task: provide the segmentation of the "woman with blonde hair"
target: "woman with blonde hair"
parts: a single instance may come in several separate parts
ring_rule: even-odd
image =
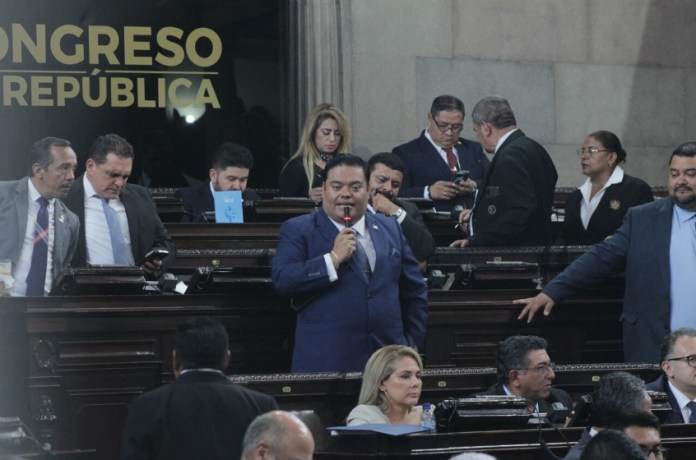
[[[387,424],[410,424],[419,425],[423,407],[416,405],[420,397],[422,384],[421,375],[423,367],[421,359],[417,351],[412,348],[402,345],[388,345],[374,352],[366,364],[359,399],[359,405],[354,408],[347,417],[347,426],[376,423]]]
[[[281,171],[279,179],[279,195],[285,197],[308,197],[319,203],[322,199],[323,187],[323,170],[327,162],[335,155],[339,153],[348,153],[350,149],[351,135],[349,123],[341,110],[330,104],[320,104],[311,111],[305,122],[300,141],[300,146]]]

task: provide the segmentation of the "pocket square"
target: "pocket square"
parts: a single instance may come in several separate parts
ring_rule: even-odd
[[[390,250],[390,256],[399,256],[401,255],[399,251],[395,248],[392,247]]]

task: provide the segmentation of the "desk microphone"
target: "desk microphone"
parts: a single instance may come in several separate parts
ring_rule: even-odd
[[[344,207],[344,218],[343,216],[344,223],[346,228],[350,227],[351,225],[352,218],[350,214],[350,208],[348,207]]]

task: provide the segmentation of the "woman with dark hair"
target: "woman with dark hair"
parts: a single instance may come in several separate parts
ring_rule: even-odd
[[[625,174],[619,163],[626,161],[626,153],[616,135],[607,131],[597,131],[587,135],[582,148],[576,152],[581,159],[582,172],[587,178],[584,184],[567,197],[565,208],[565,218],[563,232],[564,244],[589,245],[597,243],[612,235],[621,224],[628,208],[654,200],[650,186],[642,180]]]
[[[350,152],[351,133],[349,124],[344,114],[336,107],[330,104],[320,104],[313,109],[308,116],[303,127],[299,148],[282,169],[279,179],[279,196],[284,197],[308,197],[316,202],[321,202],[323,190],[322,186],[323,180],[322,175],[325,164],[336,154]]]

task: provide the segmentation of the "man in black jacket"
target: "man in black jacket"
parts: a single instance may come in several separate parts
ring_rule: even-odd
[[[454,241],[451,246],[455,247],[478,246],[542,246],[550,244],[552,239],[550,218],[556,182],[558,177],[555,167],[547,151],[537,142],[529,138],[517,128],[515,116],[507,100],[496,96],[489,96],[480,100],[473,109],[472,120],[479,142],[488,153],[495,153],[484,182],[484,188],[478,190],[469,223],[469,235],[466,239]]]
[[[175,381],[144,394],[135,399],[131,405],[125,428],[121,456],[122,460],[160,459],[165,460],[184,460],[197,459],[216,460],[240,458],[244,434],[247,428],[258,415],[277,409],[277,404],[272,397],[245,388],[229,381],[223,372],[227,368],[230,358],[229,339],[225,328],[218,322],[206,317],[196,317],[180,325],[175,334],[175,347],[172,354]]]
[[[496,367],[498,382],[481,395],[505,395],[521,397],[527,399],[530,412],[537,414],[544,413],[548,414],[553,408],[553,403],[560,403],[567,409],[572,408],[572,401],[570,395],[565,391],[550,387],[555,378],[554,367],[546,350],[547,344],[545,339],[535,336],[512,336],[498,344],[496,355]]]
[[[118,265],[127,266],[140,265],[145,272],[156,277],[164,273],[176,254],[176,249],[167,231],[159,218],[154,201],[146,187],[127,183],[132,170],[134,154],[133,148],[127,140],[115,134],[106,134],[97,138],[91,146],[87,161],[85,174],[76,179],[64,201],[67,207],[79,217],[81,222],[78,244],[72,263],[74,267],[90,265]],[[153,249],[162,249],[168,251],[168,255],[150,260],[145,260],[145,255]]]
[[[404,165],[400,158],[392,153],[384,152],[373,155],[368,162],[370,210],[392,217],[398,221],[406,239],[422,269],[427,260],[435,252],[435,241],[426,226],[420,211],[415,204],[407,200],[401,200],[397,198],[403,181]]]

